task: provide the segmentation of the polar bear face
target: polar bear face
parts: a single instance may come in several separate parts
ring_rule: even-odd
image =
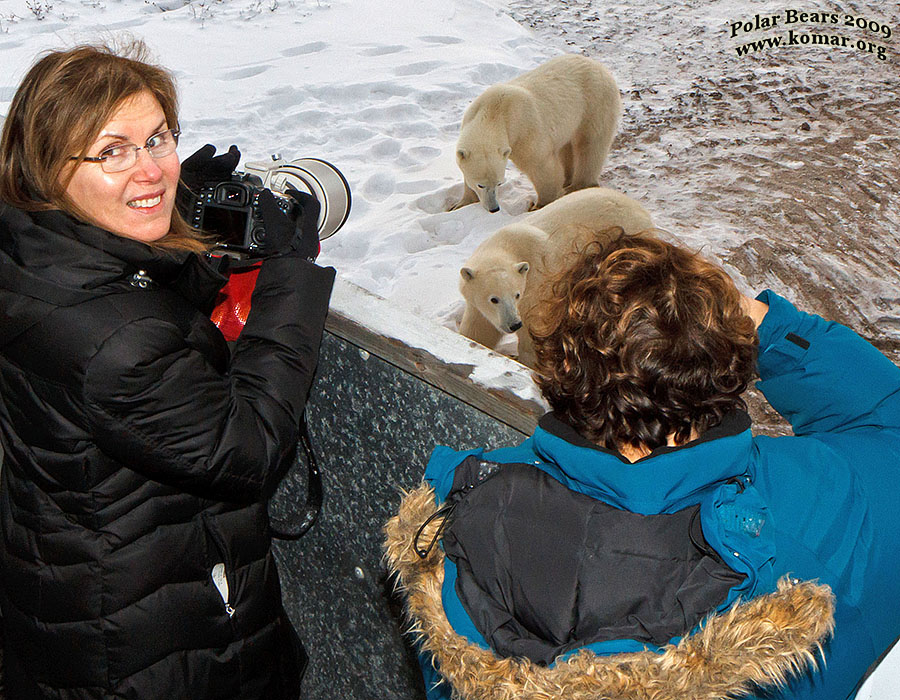
[[[529,268],[529,262],[519,262],[514,264],[481,268],[465,266],[461,270],[460,290],[468,305],[472,305],[496,328],[503,333],[514,333],[522,327],[522,321],[519,313],[518,306],[525,289],[527,275]]]
[[[497,187],[503,183],[507,164],[511,151],[508,146],[496,147],[487,146],[474,148],[458,147],[456,155],[458,165],[463,174],[466,186],[476,194],[479,200],[488,211],[495,212],[500,208],[497,199]]]

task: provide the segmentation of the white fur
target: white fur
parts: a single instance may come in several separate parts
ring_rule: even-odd
[[[461,270],[460,290],[467,304],[458,330],[461,334],[493,349],[505,333],[516,332],[519,344],[519,360],[525,364],[533,365],[533,351],[528,328],[529,312],[538,300],[537,295],[541,282],[547,273],[562,268],[574,253],[592,241],[610,239],[610,227],[620,227],[627,233],[632,234],[652,228],[651,217],[637,201],[610,189],[595,187],[568,194],[544,208],[527,216],[520,222],[501,228],[475,250]]]
[[[565,192],[595,186],[613,140],[622,112],[620,93],[612,76],[602,65],[581,55],[565,55],[557,57],[510,81],[492,86],[479,96],[465,112],[457,145],[456,158],[465,180],[464,196],[453,208],[480,201],[490,211],[497,211],[496,187],[504,181],[507,159],[511,160],[531,181],[537,193],[536,209],[562,196]]]

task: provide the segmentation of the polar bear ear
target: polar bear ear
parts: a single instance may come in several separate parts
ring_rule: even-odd
[[[511,148],[508,146],[505,147],[500,149],[500,153],[502,157],[507,158],[510,156],[511,152]]]
[[[464,280],[469,281],[474,280],[475,273],[471,268],[467,267],[463,267],[460,271],[461,276]]]
[[[466,149],[459,148],[461,149],[457,149],[456,156],[461,160],[465,160],[469,155],[469,151]]]
[[[530,268],[529,262],[520,262],[516,267],[516,269],[519,274],[523,274],[527,273]]]

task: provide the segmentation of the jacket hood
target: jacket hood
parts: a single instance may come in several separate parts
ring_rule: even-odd
[[[600,656],[585,649],[545,667],[523,659],[502,658],[456,634],[446,616],[441,600],[445,554],[434,546],[423,560],[413,546],[422,524],[437,512],[433,488],[423,485],[404,496],[398,513],[386,524],[386,559],[407,597],[412,632],[419,638],[423,649],[431,653],[438,671],[465,700],[596,700],[601,697],[628,700],[717,700],[744,695],[757,686],[784,685],[790,677],[816,667],[822,644],[833,631],[834,602],[830,587],[783,578],[776,591],[735,605],[723,613],[708,617],[695,634],[683,638],[678,644],[663,647],[662,653],[647,651]],[[441,517],[434,517],[421,534],[422,541],[430,541],[441,525]]]
[[[140,271],[155,282],[175,286],[181,293],[202,307],[211,305],[209,297],[221,288],[226,278],[204,263],[197,265],[201,258],[186,252],[161,250],[135,240],[116,235],[92,225],[81,223],[59,210],[28,212],[0,203],[0,307],[3,313],[3,334],[0,345],[10,342],[57,306],[70,306],[118,289],[118,284]]]
[[[735,411],[726,415],[720,423],[707,431],[699,439],[679,447],[662,447],[632,464],[616,452],[598,446],[588,441],[550,412],[542,418],[531,439],[531,446],[539,457],[558,466],[570,488],[628,510],[642,514],[671,513],[698,502],[705,493],[731,478],[745,475],[753,447],[750,416],[745,411]],[[685,461],[689,461],[690,467],[684,468]]]

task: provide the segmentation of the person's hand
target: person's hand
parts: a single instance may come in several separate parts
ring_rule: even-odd
[[[236,145],[232,145],[226,153],[215,156],[216,148],[213,144],[207,144],[186,159],[181,165],[181,180],[192,192],[197,193],[206,182],[222,182],[230,179],[240,160],[241,155]]]
[[[314,261],[319,251],[319,244],[317,232],[317,222],[319,210],[319,202],[311,195],[291,189],[287,193],[295,203],[290,215],[283,211],[275,197],[269,190],[265,189],[258,195],[258,210],[262,219],[265,232],[265,239],[260,245],[260,252],[266,256],[293,250],[298,252],[309,260]]]
[[[318,220],[320,212],[320,203],[316,197],[308,193],[299,191],[293,188],[288,188],[287,193],[295,202],[296,222],[295,235],[291,246],[310,260],[315,260],[320,251],[320,244],[318,236]]]

